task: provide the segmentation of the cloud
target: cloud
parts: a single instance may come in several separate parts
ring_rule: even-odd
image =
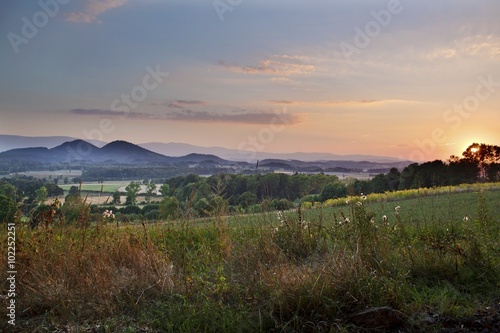
[[[225,123],[261,124],[281,123],[290,124],[295,124],[300,122],[300,118],[296,115],[284,113],[279,113],[263,111],[253,111],[249,112],[241,111],[236,111],[232,113],[219,113],[204,111],[181,110],[183,111],[171,111],[166,114],[166,118],[172,120],[190,122],[202,122]]]
[[[426,60],[444,60],[466,58],[474,58],[478,57],[491,58],[496,58],[500,57],[500,38],[493,36],[475,35],[473,36],[469,36],[462,39],[453,41],[452,45],[442,47],[438,47],[424,54],[423,57]]]
[[[204,106],[208,105],[208,103],[204,101],[194,100],[173,100],[175,101],[166,102],[160,105],[165,106],[171,108],[184,109],[191,106]]]
[[[259,74],[283,77],[287,77],[295,75],[304,75],[313,72],[316,68],[315,66],[304,62],[307,58],[282,55],[274,55],[268,59],[262,60],[256,65],[249,65],[243,66],[232,64],[222,60],[217,63],[233,73],[251,74]]]
[[[332,106],[358,106],[379,104],[388,103],[416,103],[417,101],[408,100],[392,99],[379,100],[369,99],[364,99],[360,100],[347,100],[317,101],[306,101],[294,100],[296,101],[288,100],[269,100],[270,103],[274,104],[285,105],[314,106],[321,106],[325,107]]]
[[[75,12],[71,12],[66,15],[66,21],[78,23],[85,23],[100,22],[97,17],[101,14],[109,10],[123,6],[128,0],[86,0],[84,7],[85,7],[85,11]]]
[[[138,112],[130,112],[116,111],[101,109],[87,109],[78,108],[69,110],[73,114],[90,116],[113,117],[127,117],[137,119],[156,119],[161,118],[156,115]]]
[[[276,123],[295,124],[300,122],[300,118],[297,115],[289,114],[285,112],[260,111],[234,110],[231,112],[222,113],[205,111],[195,111],[187,109],[168,111],[163,114],[155,114],[136,112],[126,112],[98,109],[85,109],[78,108],[69,110],[74,114],[88,116],[97,116],[115,118],[121,118],[125,117],[133,119],[148,120],[167,120],[189,122],[229,123],[258,124],[267,124]]]
[[[180,104],[187,105],[206,105],[207,103],[207,102],[196,100],[176,100],[175,102]]]

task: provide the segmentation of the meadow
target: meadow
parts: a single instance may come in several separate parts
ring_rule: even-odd
[[[235,216],[220,211],[205,219],[182,219],[149,224],[116,224],[112,218],[103,218],[96,223],[65,226],[55,225],[33,229],[21,224],[17,226],[16,262],[17,270],[17,331],[46,332],[69,329],[73,332],[341,332],[364,331],[352,321],[353,315],[369,307],[390,306],[398,316],[398,329],[419,332],[439,331],[443,322],[428,319],[469,316],[500,299],[500,192],[497,184],[413,190],[334,199],[322,204],[304,203],[299,210]],[[1,230],[1,267],[6,267],[6,227]],[[6,308],[1,307],[0,316],[6,318]],[[7,275],[3,269],[0,278],[6,282]]]
[[[93,192],[112,193],[116,192],[119,188],[127,186],[130,182],[106,182],[102,184],[98,183],[86,183],[81,185],[81,191],[85,193],[86,192]],[[69,191],[72,186],[80,187],[78,184],[66,184],[64,185],[59,185],[64,191]]]

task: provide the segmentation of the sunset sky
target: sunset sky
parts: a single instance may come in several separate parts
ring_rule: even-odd
[[[271,152],[326,152],[338,154],[365,154],[391,156],[414,160],[446,159],[452,154],[460,154],[472,141],[500,145],[500,1],[428,0],[343,1],[329,0],[66,0],[2,1],[0,6],[0,134],[35,136],[61,135],[106,141],[125,140],[135,143],[156,142],[174,142]]]

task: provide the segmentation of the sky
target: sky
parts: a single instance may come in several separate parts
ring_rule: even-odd
[[[461,0],[365,0],[70,0],[0,1],[0,134],[32,136],[67,136],[105,141],[124,140],[138,144],[149,142],[173,142],[264,152],[319,152],[391,156],[416,161],[445,160],[452,154],[459,155],[473,142],[500,145],[500,2],[496,0],[465,1]]]

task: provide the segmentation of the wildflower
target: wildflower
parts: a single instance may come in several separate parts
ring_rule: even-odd
[[[468,215],[464,216],[463,221],[466,222],[469,220],[468,216],[466,216]]]
[[[374,224],[375,222],[373,218],[371,218],[370,221],[370,223]]]
[[[385,215],[384,214],[382,218],[383,222],[387,222],[388,221],[388,217]]]
[[[395,207],[395,211],[398,213],[401,207],[400,206],[396,206],[398,207]]]
[[[345,218],[344,222],[347,224],[351,222],[350,221],[349,218]]]
[[[302,227],[304,230],[307,229],[308,229],[309,223],[310,222],[308,222],[304,220],[305,221],[301,221],[300,223]]]
[[[365,200],[367,199],[367,196],[366,195],[362,195],[362,199]]]
[[[356,202],[357,206],[362,206],[362,202],[357,202],[357,204]]]
[[[346,204],[350,204],[350,200],[348,198],[346,201]]]

